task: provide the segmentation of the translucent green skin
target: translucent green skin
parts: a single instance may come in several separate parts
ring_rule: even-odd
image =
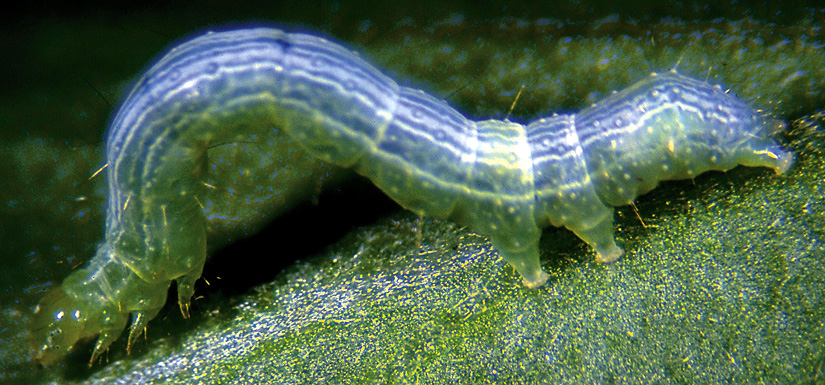
[[[539,262],[538,243],[542,228],[550,224],[567,227],[594,248],[600,261],[613,261],[623,253],[613,239],[612,206],[627,204],[662,180],[691,177],[707,170],[727,170],[738,164],[770,167],[781,173],[789,168],[794,158],[767,136],[771,133],[750,107],[717,88],[674,73],[652,76],[575,115],[557,115],[524,125],[503,121],[470,121],[443,102],[416,90],[401,87],[346,49],[319,38],[269,29],[254,29],[208,34],[172,49],[143,76],[114,118],[107,142],[109,201],[105,240],[87,266],[74,272],[42,301],[32,324],[32,347],[44,365],[71,351],[77,340],[99,335],[90,363],[118,338],[131,315],[129,347],[164,304],[170,282],[177,281],[178,301],[184,316],[206,257],[208,176],[210,146],[240,140],[253,133],[282,130],[317,157],[364,174],[402,206],[419,214],[452,219],[488,236],[499,253],[520,273],[527,287],[540,287],[548,279]]]

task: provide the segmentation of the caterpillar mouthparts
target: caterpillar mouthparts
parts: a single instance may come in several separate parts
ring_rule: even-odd
[[[105,240],[87,266],[75,271],[41,301],[31,325],[32,347],[39,362],[47,364],[72,351],[75,341],[98,336],[89,365],[117,339],[130,320],[129,347],[164,304],[171,281],[177,281],[178,301],[184,316],[206,257],[208,221],[198,196],[204,194],[204,180],[209,174],[209,146],[230,140],[246,127],[271,127],[282,130],[317,158],[362,173],[403,207],[422,215],[451,219],[487,236],[503,258],[519,272],[527,288],[541,287],[548,279],[539,262],[539,238],[546,225],[565,226],[593,248],[600,262],[614,261],[623,253],[614,240],[613,207],[628,204],[664,180],[691,178],[709,170],[727,170],[739,165],[769,167],[781,175],[791,167],[794,156],[769,137],[772,132],[751,107],[717,87],[673,72],[652,75],[576,114],[554,115],[525,125],[499,120],[471,121],[444,102],[423,92],[400,86],[346,48],[318,37],[259,28],[205,34],[171,49],[144,74],[115,116],[108,133],[107,149],[109,194]]]

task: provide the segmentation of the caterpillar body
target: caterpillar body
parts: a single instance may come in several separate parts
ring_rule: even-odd
[[[318,158],[362,173],[402,206],[422,215],[451,219],[487,236],[501,256],[519,272],[526,287],[541,287],[547,278],[540,265],[538,244],[542,228],[550,224],[570,229],[595,250],[598,261],[613,261],[623,253],[614,240],[612,206],[626,205],[664,180],[690,178],[708,170],[727,170],[739,165],[769,167],[782,174],[791,167],[794,156],[768,137],[776,129],[764,123],[751,107],[721,89],[673,72],[654,74],[576,114],[555,115],[524,125],[501,120],[471,121],[442,101],[398,84],[343,47],[317,37],[261,28],[209,33],[171,49],[140,79],[113,119],[107,141],[109,195],[105,239],[88,265],[75,271],[41,301],[31,325],[32,347],[39,362],[47,364],[72,350],[77,340],[97,336],[90,364],[119,336],[131,318],[129,346],[164,305],[171,281],[177,281],[178,301],[184,316],[206,257],[208,223],[199,201],[209,169],[208,148],[213,144],[232,141],[246,125],[276,125]]]

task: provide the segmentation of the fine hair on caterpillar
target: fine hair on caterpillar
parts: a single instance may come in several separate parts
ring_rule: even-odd
[[[725,67],[730,64],[725,62],[706,64],[702,71],[686,73],[679,68],[687,55],[691,54],[690,49],[702,43],[701,39],[693,38],[683,47],[676,61],[668,67],[666,71],[674,71],[698,78],[703,78],[704,82],[717,85],[726,93],[738,98],[741,96],[729,86],[736,83],[741,87],[743,83],[751,79],[743,79],[738,76],[745,75],[746,71],[738,71],[739,68],[746,68],[758,59],[752,58],[744,62],[740,62],[734,67],[738,70],[731,71],[728,67],[728,76],[720,77],[723,71],[716,71],[717,67]],[[768,136],[774,136],[787,130],[787,122],[776,114],[777,108],[768,108],[775,103],[774,99],[769,97],[765,100],[765,95],[749,95],[742,100],[747,104],[751,105],[764,125],[768,127]],[[658,70],[645,59],[648,64],[650,71],[654,72]],[[700,76],[701,72],[705,75]]]
[[[403,87],[342,46],[314,36],[263,28],[208,33],[173,47],[142,76],[118,110],[109,129],[106,146],[109,193],[105,239],[87,265],[75,271],[43,299],[32,321],[31,345],[36,358],[45,365],[72,351],[76,341],[97,336],[90,364],[115,341],[130,322],[129,347],[165,303],[169,284],[176,281],[179,307],[185,316],[206,257],[210,218],[222,216],[203,201],[211,194],[208,181],[213,178],[217,144],[282,136],[323,161],[351,169],[364,176],[400,205],[419,215],[450,219],[486,236],[502,258],[519,273],[526,288],[540,288],[548,279],[539,261],[539,240],[544,226],[566,227],[594,249],[598,262],[613,262],[624,253],[614,240],[613,207],[626,205],[664,180],[691,178],[708,170],[727,170],[739,165],[773,168],[780,175],[791,167],[794,156],[776,143],[752,107],[717,87],[674,72],[653,73],[575,114],[554,114],[523,125],[505,120],[471,121],[444,102],[421,91]],[[264,161],[273,154],[256,154]]]

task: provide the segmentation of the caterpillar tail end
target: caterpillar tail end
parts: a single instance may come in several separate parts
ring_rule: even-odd
[[[777,175],[782,175],[786,173],[793,165],[795,161],[795,158],[792,152],[780,149],[779,151],[774,150],[771,154],[776,159],[776,165],[773,167]]]
[[[793,153],[779,146],[768,139],[766,139],[761,142],[753,144],[738,155],[738,163],[745,166],[756,167],[765,167],[773,169],[777,175],[783,175],[792,167],[795,161],[795,157]]]

